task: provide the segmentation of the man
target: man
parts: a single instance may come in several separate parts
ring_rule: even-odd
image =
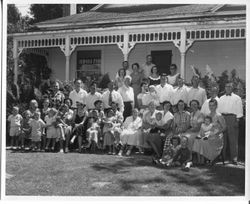
[[[125,69],[127,77],[128,76],[132,73],[131,72],[129,69],[129,62],[127,61],[123,61],[122,66],[123,69]],[[118,71],[115,78],[118,78],[119,76]]]
[[[189,106],[191,101],[193,100],[197,100],[199,103],[200,108],[207,99],[207,97],[205,89],[204,89],[200,87],[199,86],[199,82],[200,80],[198,76],[194,75],[192,78],[191,83],[192,83],[192,87],[189,89],[188,94],[187,101],[187,105]]]
[[[171,101],[171,99],[173,95],[173,89],[172,85],[166,83],[166,76],[167,76],[164,72],[161,76],[160,80],[160,84],[158,85],[156,85],[155,89],[157,94],[159,98],[160,104],[161,104],[165,101]]]
[[[118,92],[122,97],[124,105],[124,110],[123,114],[124,120],[129,116],[133,115],[132,114],[132,111],[134,107],[134,91],[132,87],[130,85],[131,81],[131,77],[129,76],[125,76],[125,78],[124,85],[118,89]]]
[[[226,134],[224,134],[224,144],[223,153],[225,159],[226,157],[226,153],[228,147],[230,151],[230,159],[234,165],[237,165],[238,153],[238,146],[239,124],[239,120],[243,115],[243,107],[241,98],[237,95],[232,92],[233,90],[233,83],[230,82],[225,84],[225,94],[219,98],[219,109],[225,119],[227,127]]]
[[[177,87],[173,89],[173,94],[171,102],[173,106],[176,106],[179,100],[183,100],[185,104],[187,104],[188,94],[188,89],[186,85],[184,83],[184,79],[180,77],[181,78],[177,78]]]
[[[217,86],[213,86],[211,89],[211,97],[205,101],[201,108],[201,112],[205,115],[209,115],[210,114],[209,103],[211,99],[215,99],[218,103],[217,112],[220,112],[219,107],[219,100],[218,93],[219,91]]]
[[[76,109],[77,107],[76,108],[76,103],[77,101],[85,104],[85,102],[86,104],[85,99],[87,95],[87,92],[86,91],[82,89],[82,80],[80,79],[76,79],[75,82],[75,88],[74,90],[70,92],[69,97],[72,101],[72,108]]]
[[[150,75],[152,67],[156,66],[156,65],[152,63],[152,57],[151,55],[147,55],[146,59],[146,63],[142,65],[142,71],[144,72],[145,78],[148,78]]]
[[[105,110],[109,109],[110,107],[111,109],[111,103],[114,102],[118,103],[119,111],[123,113],[124,109],[124,106],[122,96],[116,91],[114,89],[115,86],[114,81],[110,81],[108,84],[108,90],[103,93],[102,98],[104,109]]]
[[[86,98],[85,102],[86,100],[86,106],[87,110],[94,109],[95,109],[95,104],[94,106],[95,101],[103,99],[102,98],[102,97],[101,93],[97,92],[96,93],[97,84],[96,82],[92,82],[90,86],[90,91],[87,95]]]

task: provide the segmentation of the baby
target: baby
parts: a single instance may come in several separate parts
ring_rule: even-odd
[[[207,140],[211,133],[215,130],[212,123],[212,118],[210,116],[206,116],[204,120],[204,123],[202,123],[199,134],[196,138],[199,139],[204,138],[202,139]]]
[[[151,122],[152,124],[152,125],[156,126],[150,130],[150,133],[159,133],[161,137],[162,136],[165,136],[165,131],[163,127],[164,126],[163,113],[162,111],[157,111],[159,112],[156,112],[154,119],[153,117]]]

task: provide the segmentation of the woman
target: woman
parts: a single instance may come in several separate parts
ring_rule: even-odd
[[[190,126],[190,113],[186,111],[185,110],[185,106],[184,101],[180,100],[179,101],[177,104],[177,111],[174,115],[173,126],[172,124],[173,134],[176,135],[180,136],[187,131]]]
[[[148,84],[144,82],[142,82],[141,85],[141,94],[140,92],[137,96],[137,102],[139,110],[145,109],[147,107],[146,102],[147,101],[143,100],[144,96],[147,96],[145,95],[149,94],[148,89]]]
[[[132,150],[134,146],[138,146],[140,145],[139,143],[141,132],[140,127],[141,129],[142,123],[142,121],[140,117],[139,118],[139,113],[138,109],[134,109],[133,111],[133,115],[126,118],[126,119],[123,125],[121,134],[120,136],[122,145],[127,145],[129,146],[127,151],[126,154],[128,156],[130,155]],[[121,156],[123,151],[123,147],[119,152],[119,154],[117,155]]]
[[[135,107],[138,108],[139,108],[138,102],[137,100],[137,96],[141,91],[141,83],[144,77],[144,74],[141,72],[139,72],[139,65],[138,63],[134,63],[133,65],[132,63],[132,71],[131,75],[130,75],[132,79],[131,80],[131,85],[134,91],[134,95],[135,99],[134,98],[135,103]]]
[[[213,119],[212,120],[214,131],[211,132],[207,140],[201,139],[195,139],[193,147],[193,151],[198,153],[198,164],[204,164],[204,160],[203,157],[207,158],[208,160],[213,161],[219,156],[223,148],[223,133],[226,129],[226,125],[224,117],[219,113],[216,110],[218,106],[218,104],[216,100],[215,99],[211,99],[209,103],[209,108],[210,112],[209,116]]]
[[[151,73],[149,77],[148,76],[149,82],[149,86],[152,85],[156,85],[160,84],[160,78],[157,67],[155,66],[154,65],[151,69]]]
[[[118,70],[118,77],[116,77],[115,82],[115,84],[117,88],[118,89],[124,85],[125,78],[126,74],[126,70],[122,68]]]
[[[146,139],[147,143],[151,146],[156,154],[156,159],[160,159],[162,157],[164,142],[166,146],[167,145],[170,145],[170,141],[172,136],[172,132],[171,125],[174,117],[170,111],[171,107],[171,103],[168,101],[164,101],[163,104],[163,116],[160,122],[161,125],[159,125],[159,121],[156,116],[156,120],[158,120],[158,122],[155,122],[153,125],[154,129],[151,129],[150,133],[147,137]],[[155,130],[159,130],[156,133],[155,132],[154,134]],[[161,131],[164,134],[160,134]],[[162,111],[158,111],[156,112],[160,112]]]
[[[185,135],[188,139],[188,148],[192,151],[193,146],[194,142],[194,141],[200,130],[201,125],[204,120],[204,117],[202,113],[200,112],[199,107],[199,102],[196,100],[192,100],[190,103],[191,110],[190,117],[190,123],[191,127],[182,135]]]
[[[170,67],[170,75],[167,76],[168,82],[170,84],[173,86],[177,86],[177,80],[180,76],[179,72],[178,74],[177,72],[177,68],[176,64],[171,64]]]

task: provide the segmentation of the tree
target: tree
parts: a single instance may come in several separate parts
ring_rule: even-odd
[[[30,13],[33,17],[33,19],[31,23],[36,23],[52,19],[59,18],[63,16],[63,4],[31,4],[30,9]]]

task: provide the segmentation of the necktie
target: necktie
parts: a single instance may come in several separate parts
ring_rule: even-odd
[[[108,102],[110,107],[112,103],[112,92],[110,92],[109,97],[109,101]]]

